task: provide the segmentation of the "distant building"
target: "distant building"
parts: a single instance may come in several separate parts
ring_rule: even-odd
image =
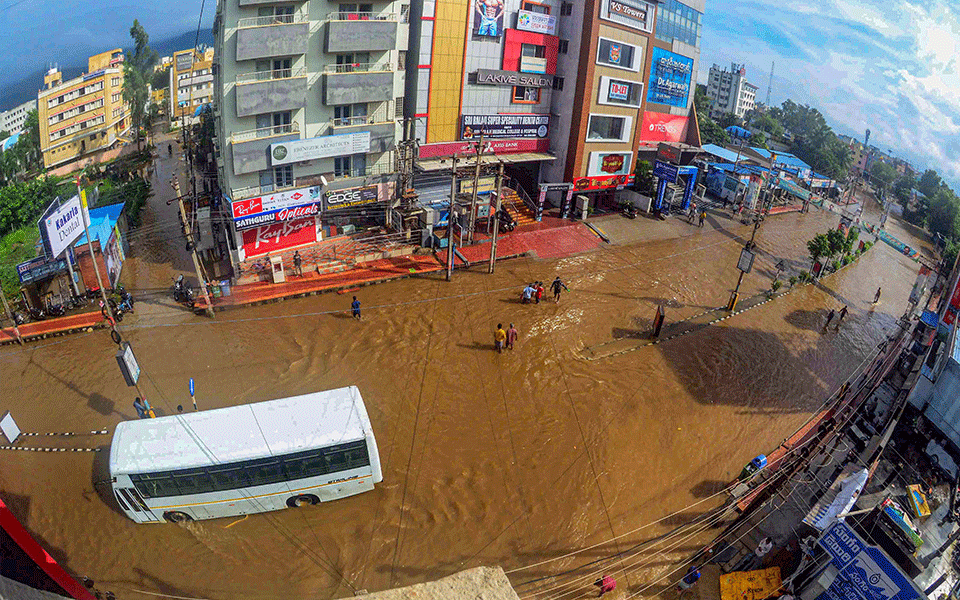
[[[213,99],[213,77],[212,68],[214,56],[214,48],[208,48],[204,50],[195,50],[190,49],[178,51],[174,53],[169,73],[169,113],[172,119],[192,118],[197,108],[205,104],[211,103]]]
[[[44,78],[44,88],[38,92],[38,103],[41,150],[46,168],[57,167],[85,157],[94,157],[118,143],[122,134],[130,128],[129,109],[122,98],[124,56],[120,47],[88,58],[88,72],[66,82],[62,81],[62,73],[55,67],[49,70]]]
[[[36,110],[37,106],[37,99],[32,99],[24,103],[9,110],[0,113],[0,131],[6,131],[11,134],[21,131],[27,115],[31,110]]]
[[[707,95],[712,104],[711,113],[711,118],[716,118],[725,113],[731,113],[740,118],[755,106],[758,87],[749,83],[746,79],[746,70],[744,66],[733,63],[728,71],[715,64],[710,68],[707,87]]]

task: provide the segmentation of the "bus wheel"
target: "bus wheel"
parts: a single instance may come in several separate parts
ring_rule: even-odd
[[[164,517],[168,522],[175,523],[181,523],[193,520],[192,517],[185,513],[177,511],[170,512],[164,513]]]
[[[287,504],[291,508],[311,505],[319,503],[319,498],[313,495],[298,495],[288,499]]]

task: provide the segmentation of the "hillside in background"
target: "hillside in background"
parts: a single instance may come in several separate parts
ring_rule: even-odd
[[[45,69],[40,69],[17,80],[5,82],[0,91],[0,111],[9,109],[30,99],[35,98],[38,91],[42,86]],[[91,48],[74,56],[68,57],[61,56],[49,57],[51,63],[58,61],[65,80],[78,76],[86,70],[88,56],[111,48],[105,47],[97,49]],[[175,51],[192,47],[196,39],[196,30],[185,32],[172,38],[157,41],[151,40],[151,46],[161,56],[171,55]],[[213,40],[212,32],[208,29],[201,29],[199,40],[200,45],[213,45]]]

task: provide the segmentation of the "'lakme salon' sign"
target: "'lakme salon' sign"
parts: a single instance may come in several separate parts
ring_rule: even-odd
[[[534,73],[523,73],[499,70],[478,69],[476,75],[476,82],[480,84],[506,86],[538,87],[542,88],[551,87],[554,76]]]

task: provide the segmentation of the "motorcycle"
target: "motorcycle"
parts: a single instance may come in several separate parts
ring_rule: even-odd
[[[506,209],[502,208],[501,209],[498,214],[499,226],[502,231],[507,232],[511,232],[516,228],[517,223]]]
[[[36,309],[28,306],[27,310],[30,316],[31,320],[35,321],[39,321],[43,320],[46,316],[45,312],[41,309]]]
[[[185,284],[183,275],[181,273],[175,281],[173,293],[175,302],[187,304],[192,308],[195,306],[195,298],[193,290]]]
[[[133,305],[134,305],[133,295],[126,291],[124,287],[121,285],[115,289],[113,298],[117,308],[121,311],[127,313],[125,312],[133,313],[134,311]]]
[[[630,219],[635,219],[638,213],[637,208],[632,204],[625,204],[621,212],[622,215]]]
[[[122,322],[124,313],[118,307],[116,303],[112,298],[108,298],[109,308],[110,308],[109,313],[102,300],[99,303],[101,309],[101,313],[105,320],[107,319],[112,315],[116,322]]]
[[[55,318],[65,316],[66,312],[65,308],[61,303],[56,305],[49,305],[47,308],[47,315],[52,318]]]
[[[14,321],[17,326],[24,325],[27,320],[25,316],[21,313],[17,311],[13,313]]]

